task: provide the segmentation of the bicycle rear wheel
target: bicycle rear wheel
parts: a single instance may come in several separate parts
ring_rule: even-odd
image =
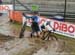
[[[24,37],[24,33],[26,29],[26,22],[25,22],[21,29],[20,33],[19,38],[23,38]]]

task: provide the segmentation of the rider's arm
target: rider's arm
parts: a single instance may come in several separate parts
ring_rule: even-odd
[[[28,19],[32,18],[32,15],[31,17],[26,15],[24,16]]]
[[[27,16],[27,15],[23,13],[23,16],[27,18],[25,19],[29,19],[33,17],[31,16]]]
[[[50,22],[47,22],[47,26],[48,24],[55,32],[55,29],[51,26]]]
[[[56,30],[49,24],[49,25],[53,30],[54,31]]]
[[[46,25],[48,25],[52,28],[54,28],[50,25],[50,21],[46,23],[48,24]]]

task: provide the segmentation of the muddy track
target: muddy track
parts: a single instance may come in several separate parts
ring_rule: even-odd
[[[7,35],[7,36],[3,34],[0,34],[0,42],[4,42],[14,39],[12,36]]]
[[[12,38],[7,36],[7,37],[9,38],[5,38],[6,36],[4,35],[0,35],[5,37],[2,39],[6,39],[5,44],[6,45],[2,48],[5,52],[5,55],[7,53],[9,55],[13,55],[13,53],[16,53],[14,55],[65,55],[66,52],[64,52],[65,44],[65,42],[63,40],[59,39],[56,41],[57,40],[52,40],[46,41],[48,40],[41,40],[40,38],[32,37],[34,38],[26,37],[30,34],[31,33],[26,31],[25,33],[28,34],[28,35],[24,35],[26,36],[22,39],[17,39],[19,38],[13,39]],[[27,47],[28,45],[28,49]],[[8,41],[7,42],[7,40],[8,40]],[[10,40],[10,41],[9,42],[9,40]],[[26,47],[26,45],[27,45],[27,46]],[[15,52],[16,51],[18,52]],[[0,53],[1,53],[1,52],[0,51]]]
[[[19,52],[21,53],[16,55],[66,55],[66,52],[64,50],[65,46],[65,42],[64,41],[59,39],[57,42],[56,40],[44,41],[43,40],[36,38],[31,38],[28,40],[32,43],[29,45],[33,46],[33,47],[22,52]]]
[[[2,45],[1,43],[2,47],[0,49],[0,55],[54,55],[58,54],[61,55],[65,55],[61,53],[64,53],[64,49],[65,45],[63,40],[62,42],[60,39],[58,41],[52,40],[48,41],[44,41],[40,39],[36,38],[31,38],[27,37],[30,35],[30,32],[26,31],[25,33],[25,37],[22,39],[17,39],[19,38],[13,39],[15,37],[9,36],[8,36],[1,34],[0,35],[0,42],[4,44]],[[4,19],[0,20],[1,21],[3,22],[0,22],[1,23],[2,23],[0,27],[2,27],[2,29],[0,28],[2,30],[4,34],[6,33],[7,34],[7,31],[9,31],[8,34],[10,33],[11,36],[13,33],[14,27],[16,31],[14,32],[20,32],[18,30],[20,29],[16,30],[17,28],[12,25],[12,27],[11,29],[11,25],[8,25],[10,24],[5,22],[9,21],[5,19],[5,17],[4,16],[0,18],[4,18]]]
[[[59,40],[60,41],[50,41],[50,43],[45,43],[43,47],[42,45],[41,48],[40,47],[38,51],[36,51],[36,53],[31,54],[34,55],[65,55],[64,49],[65,45],[65,43],[64,42]],[[37,48],[37,47],[36,46],[36,48]],[[34,49],[34,51],[35,51],[35,50]]]

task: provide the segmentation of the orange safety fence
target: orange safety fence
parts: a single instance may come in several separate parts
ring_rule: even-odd
[[[22,23],[22,19],[23,15],[22,17],[22,12],[18,11],[9,11],[9,18],[14,21],[16,21],[20,23]]]

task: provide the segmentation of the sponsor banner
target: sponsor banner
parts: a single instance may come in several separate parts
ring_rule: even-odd
[[[59,34],[70,37],[75,38],[75,25],[73,24],[68,23],[64,22],[56,21],[57,20],[48,19],[44,17],[39,17],[41,21],[40,20],[39,26],[41,24],[43,20],[49,20],[52,27],[56,30],[55,33]],[[31,20],[27,20],[27,26],[31,26]]]
[[[2,4],[1,6],[0,4],[0,13],[6,13],[10,10],[13,10],[13,5],[9,4],[10,5],[6,4]]]
[[[51,22],[52,27],[56,30],[55,33],[63,35],[70,37],[75,38],[75,25],[69,23],[56,21],[52,20],[50,20]]]

